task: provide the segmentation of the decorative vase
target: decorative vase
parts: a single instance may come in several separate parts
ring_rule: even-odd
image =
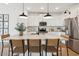
[[[23,32],[21,32],[20,31],[19,36],[23,36]]]

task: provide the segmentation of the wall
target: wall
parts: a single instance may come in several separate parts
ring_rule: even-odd
[[[63,15],[56,15],[58,16],[54,15],[52,16],[55,18],[48,20],[44,20],[42,17],[44,16],[40,15],[35,16],[37,15],[33,16],[34,15],[29,15],[29,17],[26,21],[26,19],[21,19],[23,20],[19,19],[18,15],[19,16],[22,12],[22,5],[20,4],[9,4],[7,5],[3,4],[1,5],[0,3],[0,14],[9,14],[9,29],[10,31],[8,32],[12,35],[19,33],[14,29],[16,25],[17,22],[23,22],[27,25],[25,26],[38,26],[40,21],[44,21],[48,22],[48,26],[64,26],[64,22]],[[25,14],[27,14],[27,11],[25,11]],[[25,31],[25,33],[26,33],[26,32]]]
[[[22,13],[22,9],[20,4],[10,4],[6,5],[4,4],[0,4],[0,14],[9,14],[9,33],[12,35],[17,34],[15,33],[19,33],[14,29],[15,27],[17,22],[21,21],[20,20],[18,16]],[[24,22],[26,22],[26,20],[21,20]]]
[[[39,26],[39,22],[42,21],[46,21],[47,22],[47,26],[64,26],[64,21],[62,17],[63,16],[52,16],[52,19],[45,19],[44,20],[43,15],[38,15],[40,16],[30,16],[28,22],[28,26]]]

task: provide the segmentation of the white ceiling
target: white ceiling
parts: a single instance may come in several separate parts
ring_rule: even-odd
[[[76,5],[79,5],[76,3],[49,3],[49,8],[50,12],[55,11],[53,12],[58,12],[71,8]],[[26,8],[30,8],[31,11],[47,11],[47,4],[45,3],[25,3],[24,5],[26,10]],[[45,9],[42,10],[40,9],[41,7]],[[56,10],[55,9],[56,7],[60,9]],[[21,5],[22,5],[22,4],[21,3]]]
[[[49,6],[50,11],[53,12],[51,11],[56,11],[57,12],[62,11],[66,9],[70,8],[75,5],[76,5],[78,4],[70,3],[50,3]],[[25,4],[25,8],[30,8],[32,12],[33,11],[47,11],[47,4],[45,3],[27,3],[29,4]],[[45,9],[43,10],[39,9],[42,7]],[[57,10],[55,10],[56,7],[60,8]]]
[[[78,3],[49,3],[49,11],[55,13],[53,12],[58,13],[64,12],[66,9],[72,8],[74,6],[78,5]],[[24,7],[25,11],[27,10],[29,12],[47,12],[47,4],[45,3],[25,3],[24,5],[25,9]],[[20,6],[22,9],[22,3],[10,3],[8,4],[0,3],[0,7],[1,5],[5,6],[9,6],[11,7],[15,6]],[[57,10],[54,8],[59,8]],[[20,7],[18,7],[18,8],[19,8]],[[41,8],[42,8],[42,9],[41,10]]]

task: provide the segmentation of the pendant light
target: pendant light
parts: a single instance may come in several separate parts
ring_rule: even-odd
[[[52,15],[50,15],[49,10],[49,3],[47,3],[47,13],[48,14],[44,15],[44,19],[48,19],[52,18]]]
[[[25,15],[24,10],[24,2],[23,5],[23,12],[20,16],[19,14],[20,18],[27,19],[28,17],[29,16]]]
[[[65,15],[69,14],[70,16],[71,12],[69,10],[65,10],[64,13]]]

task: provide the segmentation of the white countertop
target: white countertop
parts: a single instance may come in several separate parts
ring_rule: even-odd
[[[17,39],[15,40],[22,39],[26,40],[29,39],[43,39],[41,40],[50,39],[59,39],[57,38],[67,40],[66,38],[61,37],[61,34],[66,34],[63,32],[50,32],[48,33],[42,34],[36,35],[38,34],[33,34],[27,33],[29,34],[24,34],[23,36],[15,35],[5,38],[6,39],[10,40],[13,39]]]

